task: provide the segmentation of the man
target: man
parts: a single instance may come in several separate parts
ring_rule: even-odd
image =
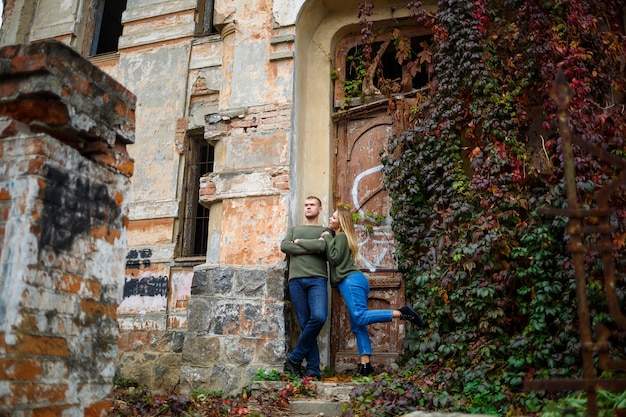
[[[301,330],[301,334],[295,347],[288,356],[283,370],[299,377],[303,376],[302,363],[306,358],[306,369],[304,375],[316,378],[321,377],[319,349],[317,342],[317,337],[326,321],[328,312],[327,271],[327,265],[325,253],[325,241],[319,239],[325,228],[318,223],[318,218],[322,208],[321,200],[314,196],[308,196],[305,201],[304,206],[305,224],[290,228],[281,244],[281,251],[287,254],[289,269],[289,290],[291,299]],[[297,244],[300,239],[307,240],[307,250]]]

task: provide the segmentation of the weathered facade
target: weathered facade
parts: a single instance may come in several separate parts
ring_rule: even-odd
[[[286,292],[284,257],[278,246],[288,226],[300,222],[304,197],[312,194],[321,197],[326,210],[324,223],[338,199],[346,199],[360,210],[375,191],[358,189],[360,179],[368,175],[380,175],[378,148],[362,147],[361,170],[340,183],[346,192],[338,191],[337,173],[344,165],[335,160],[341,128],[350,134],[362,126],[334,117],[342,100],[334,90],[332,73],[346,70],[334,67],[346,39],[358,39],[357,1],[299,0],[247,1],[239,0],[38,0],[15,0],[4,7],[0,46],[53,38],[70,46],[120,82],[137,96],[136,141],[128,150],[135,163],[129,216],[124,293],[117,313],[120,331],[117,373],[156,388],[174,387],[237,390],[260,368],[282,367],[294,328]],[[369,250],[369,271],[384,273],[374,304],[388,307],[402,300],[401,279],[394,275],[388,222],[379,227],[381,238]],[[410,22],[405,2],[377,1],[371,17],[379,32],[389,32],[391,27]],[[329,325],[322,336],[323,365],[333,365]],[[378,129],[378,137],[393,134],[398,127],[392,119],[367,129]],[[403,326],[392,329],[401,337]],[[356,112],[350,118],[368,117]],[[385,214],[386,204],[377,208]],[[390,341],[396,348],[401,340]]]
[[[69,47],[57,42],[46,41],[0,48],[0,221],[0,415],[23,416],[40,415],[105,416],[111,404],[107,399],[114,377],[118,330],[116,315],[123,283],[132,164],[125,147],[133,142],[135,98],[132,94]]]

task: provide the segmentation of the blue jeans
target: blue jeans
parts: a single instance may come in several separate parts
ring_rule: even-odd
[[[320,367],[320,358],[317,338],[326,321],[328,312],[328,302],[327,279],[324,277],[312,277],[310,278],[297,278],[289,280],[289,286],[290,296],[301,330],[301,334],[297,342],[295,349],[290,353],[289,357],[292,361],[300,363],[306,358],[306,374],[320,376],[321,372]]]
[[[355,336],[360,356],[372,354],[371,344],[367,325],[374,323],[389,322],[393,320],[393,310],[368,310],[368,297],[370,290],[369,282],[363,273],[357,272],[349,275],[342,281],[338,285],[339,290],[346,304],[350,316],[351,330]]]

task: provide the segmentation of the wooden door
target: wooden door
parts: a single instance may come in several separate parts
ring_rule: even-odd
[[[390,204],[388,193],[384,190],[380,151],[386,147],[389,138],[403,128],[403,118],[396,118],[397,113],[389,114],[388,103],[385,99],[376,105],[364,106],[335,115],[336,156],[335,161],[335,203],[348,203],[354,212],[360,214],[356,229],[360,239],[360,251],[365,263],[361,267],[369,281],[371,289],[368,304],[370,309],[396,309],[404,305],[404,287],[394,256],[394,242],[389,214]],[[331,330],[331,361],[335,370],[339,372],[356,368],[359,357],[355,338],[351,332],[349,314],[338,290],[332,290]],[[390,323],[371,324],[369,328],[373,351],[372,362],[377,372],[389,369],[390,364],[396,360],[401,352],[405,329],[403,321],[395,320]]]

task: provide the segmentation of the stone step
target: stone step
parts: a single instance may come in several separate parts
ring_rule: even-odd
[[[351,391],[356,387],[363,384],[356,382],[332,382],[316,381],[315,384],[316,397],[304,398],[289,398],[289,417],[334,417],[341,416],[343,405],[349,402],[349,396]],[[408,414],[403,415],[402,417],[492,417],[492,416],[473,414],[414,411]],[[283,389],[288,382],[284,381],[255,381],[250,386],[252,396],[255,396],[264,390],[272,389],[277,390]]]
[[[315,416],[334,417],[341,416],[342,410],[343,402],[318,399],[303,399],[298,398],[290,400],[290,417],[311,417]]]
[[[315,397],[305,398],[298,397],[289,399],[290,408],[289,413],[289,417],[316,417],[320,416],[329,417],[335,417],[341,415],[343,404],[348,402],[350,392],[360,383],[348,382],[333,382],[315,381]],[[251,392],[251,396],[255,397],[263,391],[272,390],[282,390],[288,382],[284,381],[254,381],[249,387]]]
[[[356,387],[363,383],[351,382],[333,382],[315,381],[313,384],[315,385],[316,399],[332,401],[348,401],[350,392]],[[282,390],[288,382],[286,381],[253,381],[249,387],[251,394],[253,397],[265,390]]]
[[[343,402],[325,400],[311,399],[295,399],[290,402],[290,408],[289,417],[336,417],[341,416],[342,410]],[[474,414],[433,412],[419,411],[413,411],[401,417],[492,417],[494,416]]]
[[[452,412],[453,413],[432,412],[418,411],[414,411],[407,414],[402,415],[402,417],[493,417],[492,415],[476,414],[468,414]]]

